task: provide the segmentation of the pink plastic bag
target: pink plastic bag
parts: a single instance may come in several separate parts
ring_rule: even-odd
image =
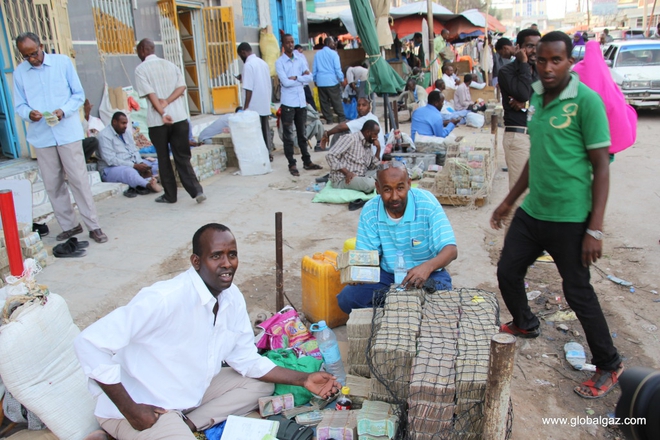
[[[636,141],[637,115],[636,110],[626,103],[624,95],[614,81],[603,57],[599,42],[595,41],[588,41],[586,46],[584,59],[576,64],[573,69],[580,77],[580,81],[600,95],[604,102],[609,123],[611,142],[609,153],[615,154],[633,145]]]
[[[299,357],[306,355],[312,356],[318,359],[323,359],[316,340],[300,319],[296,310],[289,306],[285,308],[267,320],[259,324],[258,327],[262,328],[265,332],[264,336],[257,342],[257,348],[271,350],[283,348],[292,348]]]

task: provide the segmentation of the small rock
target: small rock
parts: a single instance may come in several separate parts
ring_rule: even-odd
[[[532,360],[532,356],[528,354],[527,353],[526,357],[528,360]]]
[[[572,330],[571,332],[574,337],[579,337],[580,335],[580,333],[576,330]]]
[[[569,330],[569,328],[564,324],[558,324],[556,328],[561,331],[566,332],[570,331]]]
[[[531,345],[530,345],[529,341],[525,341],[520,348],[521,353],[522,352],[527,351],[531,349]]]

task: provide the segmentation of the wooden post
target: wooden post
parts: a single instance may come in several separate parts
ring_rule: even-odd
[[[491,134],[494,134],[496,137],[498,133],[498,115],[494,113],[491,116]]]
[[[276,242],[276,311],[279,312],[284,306],[283,273],[283,250],[282,246],[283,242],[282,231],[282,212],[275,212]]]
[[[484,406],[484,419],[483,440],[504,440],[506,436],[507,419],[510,396],[511,381],[513,372],[516,343],[516,337],[507,333],[498,333],[491,339],[489,367]]]

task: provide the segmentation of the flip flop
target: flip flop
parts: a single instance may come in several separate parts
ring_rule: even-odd
[[[348,210],[350,211],[354,211],[358,210],[363,207],[366,202],[366,200],[362,199],[356,199],[358,200],[351,201],[348,205]]]
[[[64,243],[73,243],[76,249],[74,250],[78,250],[83,249],[89,247],[89,241],[79,241],[76,237],[72,237]]]
[[[300,175],[299,171],[295,165],[291,165],[293,166],[289,166],[289,171],[292,176],[296,176],[296,177],[300,176]]]
[[[621,374],[625,369],[622,363],[616,370],[612,371],[605,371],[598,368],[596,370],[596,374],[590,379],[584,382],[579,386],[574,388],[574,392],[584,399],[598,399],[603,397],[610,393],[618,384],[618,381]],[[590,394],[586,394],[582,389],[584,386],[588,389]],[[600,374],[599,378],[594,383],[593,378],[594,376]],[[605,384],[608,379],[612,380],[609,386],[605,385]]]
[[[58,258],[75,258],[82,257],[86,255],[86,251],[82,249],[77,249],[73,242],[68,241],[61,244],[56,245],[53,249],[53,255]]]

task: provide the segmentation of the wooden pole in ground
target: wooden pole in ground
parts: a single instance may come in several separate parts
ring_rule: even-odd
[[[494,113],[494,114],[491,115],[491,134],[497,136],[498,132],[498,115]]]
[[[280,311],[284,306],[283,272],[283,248],[282,225],[282,212],[276,212],[275,215],[276,241],[276,311]]]
[[[516,343],[516,337],[507,333],[498,333],[491,339],[489,368],[484,406],[484,417],[483,440],[504,440],[506,436],[507,419],[510,396],[511,381],[513,372]]]

